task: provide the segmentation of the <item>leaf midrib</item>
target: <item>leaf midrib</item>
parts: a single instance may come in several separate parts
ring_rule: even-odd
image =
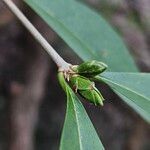
[[[103,79],[115,85],[117,85],[117,86],[122,88],[128,91],[138,95],[139,96],[149,101],[149,99],[148,98],[143,96],[144,95],[138,94],[136,94],[138,93],[134,91],[129,89],[128,87],[121,85],[118,84],[112,81],[107,78],[103,77],[105,78],[102,77]],[[124,96],[129,99],[136,105],[138,106],[136,107],[139,107],[142,111],[143,109],[143,113],[144,111],[147,115],[148,114],[147,111],[144,110],[140,105],[136,103],[130,98],[123,93],[118,91],[116,90],[118,89],[113,89],[118,92]]]
[[[145,112],[145,109],[144,109],[138,105],[131,99],[127,97],[127,96],[122,93],[118,92],[115,88],[114,91],[117,95],[123,99],[121,96],[121,95],[124,96],[126,97],[124,98],[130,99],[135,105],[138,109],[141,109],[139,110],[144,112],[144,115],[145,113],[148,117],[149,116],[149,112],[148,114],[146,110]],[[131,104],[128,104],[125,100],[125,104],[126,102],[129,106]],[[134,109],[135,109],[135,108],[134,107]],[[146,118],[147,118],[147,117],[146,116]],[[149,123],[149,120],[148,121]]]
[[[73,98],[71,92],[70,94],[70,89],[69,92],[71,99],[72,103],[74,107],[73,106],[74,110],[73,108],[75,116],[77,124],[78,136],[79,142],[80,150],[83,150],[83,148],[81,140],[80,127],[80,125],[78,117],[76,111],[77,113],[76,107],[73,100],[72,101]]]
[[[138,107],[144,112],[147,114],[148,114],[150,113],[146,113],[148,112],[140,106],[140,105],[136,103],[130,98],[123,93],[118,91],[116,89],[114,90],[118,92],[127,98],[128,99],[129,99]]]
[[[109,79],[105,77],[100,76],[102,77],[99,77],[103,79],[104,80],[102,81],[107,81],[115,85],[117,85],[117,86],[122,88],[137,95],[147,100],[148,101],[150,101],[148,97],[144,96],[141,94],[140,94],[133,90],[125,86],[112,81],[112,80]],[[107,82],[105,82],[105,83],[106,83]]]

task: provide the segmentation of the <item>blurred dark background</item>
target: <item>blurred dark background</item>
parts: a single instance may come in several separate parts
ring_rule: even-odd
[[[37,150],[57,150],[59,147],[60,138],[65,114],[66,101],[65,96],[57,81],[57,70],[56,66],[42,49],[40,45],[36,42],[28,32],[5,6],[0,0],[0,150],[33,150],[33,148]],[[150,126],[126,105],[105,85],[100,84],[98,85],[106,99],[104,107],[100,109],[84,101],[83,102],[90,117],[107,150],[150,150]],[[149,72],[150,70],[150,0],[83,0],[88,5],[94,8],[101,13],[123,38],[140,70],[144,72]],[[22,10],[36,27],[53,46],[58,52],[64,58],[70,63],[77,64],[81,62],[79,58],[40,18],[21,1],[17,0],[13,0]]]

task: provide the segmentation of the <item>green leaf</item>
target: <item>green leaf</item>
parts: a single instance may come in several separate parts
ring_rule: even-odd
[[[30,6],[47,22],[49,26],[53,28],[60,36],[78,55],[80,57],[85,61],[90,60],[97,60],[105,62],[109,67],[108,69],[112,71],[137,71],[135,64],[128,51],[121,39],[105,20],[104,20],[102,16],[89,8],[85,5],[74,0],[25,0],[29,6]]]
[[[67,108],[64,126],[63,129],[63,131],[61,139],[60,150],[100,150],[104,150],[104,148],[93,126],[83,106],[77,97],[65,81],[62,76],[59,76],[59,79],[62,86],[66,92],[67,96]]]
[[[103,81],[111,87],[126,103],[130,106],[140,115],[146,120],[150,123],[150,73],[116,73],[110,72],[112,73],[105,72],[107,73],[103,73],[100,77],[99,75],[98,79]]]

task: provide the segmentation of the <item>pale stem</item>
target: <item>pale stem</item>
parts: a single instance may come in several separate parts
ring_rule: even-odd
[[[9,8],[22,23],[33,36],[41,45],[44,49],[51,57],[53,60],[61,70],[68,70],[70,65],[70,64],[67,63],[53,48],[46,40],[39,32],[31,23],[27,18],[19,9],[11,0],[2,0]]]

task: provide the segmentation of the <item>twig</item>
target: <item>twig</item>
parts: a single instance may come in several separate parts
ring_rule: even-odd
[[[15,15],[22,23],[33,36],[42,46],[46,52],[50,55],[54,62],[57,64],[58,68],[62,70],[62,71],[67,70],[65,71],[69,70],[69,66],[72,64],[67,63],[53,48],[46,40],[39,32],[31,23],[19,9],[11,0],[3,0],[3,1]]]

